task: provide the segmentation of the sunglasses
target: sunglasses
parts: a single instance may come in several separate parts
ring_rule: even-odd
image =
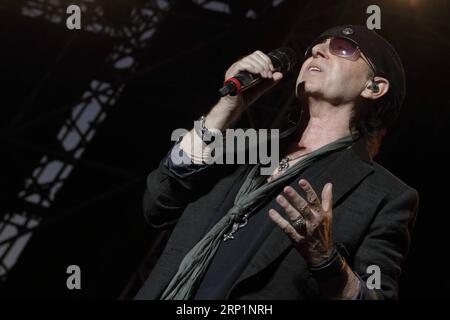
[[[355,61],[361,57],[369,66],[376,75],[375,69],[373,65],[362,53],[357,43],[351,40],[345,38],[337,37],[333,37],[329,38],[325,38],[323,41],[314,44],[309,47],[305,54],[305,59],[312,55],[312,48],[319,43],[324,43],[328,39],[330,39],[329,46],[329,52],[334,55],[348,60]]]

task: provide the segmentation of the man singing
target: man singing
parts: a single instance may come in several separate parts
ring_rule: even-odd
[[[193,129],[175,144],[172,150],[189,160],[190,164],[174,164],[169,154],[148,177],[144,198],[145,216],[153,227],[176,225],[163,253],[148,279],[138,293],[136,299],[392,299],[398,298],[398,281],[410,244],[410,238],[418,203],[418,193],[372,160],[386,131],[398,116],[405,94],[405,76],[399,56],[390,44],[378,34],[362,26],[344,25],[327,30],[316,39],[306,51],[304,61],[296,81],[295,92],[302,112],[296,124],[282,134],[279,167],[269,176],[260,175],[259,165],[231,166],[205,163],[203,153],[194,152],[208,146],[202,139],[204,132],[230,129],[250,105],[283,78],[283,74],[275,70],[269,57],[260,51],[256,51],[233,64],[226,72],[225,80],[243,71],[260,76],[264,81],[237,95],[223,97],[202,120],[201,130]]]

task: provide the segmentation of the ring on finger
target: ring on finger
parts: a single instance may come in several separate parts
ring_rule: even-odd
[[[303,228],[306,224],[306,222],[303,216],[300,216],[298,219],[294,220],[291,224],[294,228],[294,229],[298,231],[299,230]]]

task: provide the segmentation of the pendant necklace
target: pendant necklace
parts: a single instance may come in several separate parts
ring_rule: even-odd
[[[302,154],[298,156],[294,157],[290,156],[287,156],[281,159],[279,163],[278,170],[278,172],[282,172],[288,169],[290,165],[289,162],[293,160],[295,160],[302,157],[310,153],[305,153],[307,154]]]

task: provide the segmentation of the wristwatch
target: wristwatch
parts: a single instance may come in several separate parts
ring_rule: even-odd
[[[217,133],[216,134],[213,130],[215,129],[209,130],[205,125],[206,118],[203,114],[195,123],[201,122],[200,123],[200,129],[198,126],[194,124],[194,129],[196,133],[207,146],[209,144],[214,140],[210,138],[212,137],[216,137]],[[205,141],[205,136],[209,138]],[[216,133],[221,131],[217,130]]]

